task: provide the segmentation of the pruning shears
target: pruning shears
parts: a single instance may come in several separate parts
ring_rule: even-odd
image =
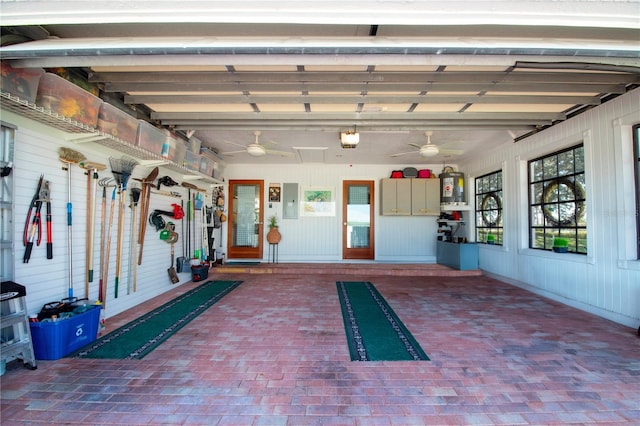
[[[29,263],[34,242],[40,247],[42,239],[42,221],[41,212],[42,206],[46,201],[46,220],[47,242],[47,259],[53,259],[52,240],[51,207],[49,182],[41,175],[38,184],[37,191],[30,205],[25,225],[23,237],[23,243],[26,247],[23,259],[23,263]]]
[[[41,197],[43,189],[44,175],[41,175],[39,179],[36,192],[31,201],[25,224],[23,235],[23,243],[26,248],[22,263],[28,263],[36,236],[37,233],[37,245],[39,246],[42,238],[41,219],[41,214],[42,202]]]

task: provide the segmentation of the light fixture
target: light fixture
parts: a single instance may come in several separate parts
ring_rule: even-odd
[[[247,153],[252,156],[256,157],[260,157],[266,155],[266,151],[264,147],[258,144],[251,144],[247,146]]]
[[[343,147],[355,147],[359,142],[359,134],[358,132],[354,130],[349,130],[351,131],[341,132],[340,135],[341,142]]]
[[[421,156],[426,157],[430,157],[438,155],[439,151],[438,147],[435,145],[431,145],[429,144],[421,147],[419,152]]]

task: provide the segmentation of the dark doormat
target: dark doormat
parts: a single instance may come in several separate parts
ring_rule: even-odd
[[[336,283],[341,306],[346,335],[352,361],[379,361],[420,360],[429,361],[428,357],[419,344],[371,282],[340,282]]]
[[[90,344],[72,353],[67,357],[84,358],[117,359],[141,359],[152,351],[175,333],[242,283],[242,281],[208,281],[165,304],[117,329],[109,333]]]

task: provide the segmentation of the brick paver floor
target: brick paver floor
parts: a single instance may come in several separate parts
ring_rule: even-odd
[[[39,362],[37,371],[28,371],[12,362],[1,380],[1,425],[52,424],[192,425],[321,425],[640,424],[640,341],[635,330],[549,300],[487,277],[361,277],[332,275],[226,274],[219,279],[243,279],[244,283],[141,360],[65,359]],[[335,284],[337,280],[371,280],[424,348],[432,361],[408,362],[350,362]],[[198,284],[189,283],[107,321],[112,329]]]

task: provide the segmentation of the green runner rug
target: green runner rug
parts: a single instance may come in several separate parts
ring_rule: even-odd
[[[429,360],[419,344],[371,282],[336,282],[340,301],[345,329],[352,361],[374,361]]]
[[[90,344],[69,355],[69,357],[84,358],[117,359],[141,359],[152,351],[176,332],[227,294],[240,285],[243,281],[208,281],[129,323],[109,333]]]

